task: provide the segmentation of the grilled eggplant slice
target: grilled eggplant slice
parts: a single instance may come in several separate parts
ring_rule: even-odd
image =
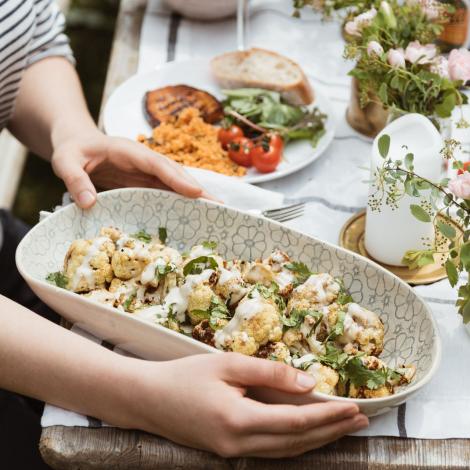
[[[180,112],[186,108],[191,107],[197,108],[200,112],[203,119],[208,123],[213,124],[223,119],[224,115],[221,103],[213,96],[207,92],[185,85],[175,85],[156,89],[146,92],[144,100],[144,108],[146,119],[152,127],[156,127],[165,122],[177,116]]]

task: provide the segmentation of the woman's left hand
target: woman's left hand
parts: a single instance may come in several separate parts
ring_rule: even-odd
[[[193,198],[202,197],[211,198],[199,185],[196,180],[186,173],[182,166],[164,156],[149,149],[142,144],[127,139],[107,136],[97,130],[76,138],[70,138],[59,143],[54,149],[52,157],[52,164],[55,174],[62,179],[75,202],[82,208],[89,208],[96,202],[96,186],[107,189],[122,187],[132,187],[137,186],[155,188],[171,189],[185,196]]]

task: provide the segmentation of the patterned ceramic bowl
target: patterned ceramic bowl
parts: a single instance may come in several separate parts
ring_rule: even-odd
[[[187,199],[169,192],[144,189],[122,189],[101,193],[96,204],[91,210],[83,211],[71,204],[51,215],[32,229],[21,242],[16,255],[17,266],[25,279],[40,298],[64,317],[84,329],[124,349],[148,359],[166,360],[204,352],[219,352],[214,348],[160,326],[152,325],[130,315],[49,284],[45,280],[46,275],[61,268],[68,246],[74,239],[95,237],[102,226],[114,225],[130,233],[143,229],[151,233],[157,233],[159,227],[166,227],[171,246],[183,251],[205,240],[216,240],[222,256],[253,259],[267,254],[276,247],[284,250],[292,257],[309,265],[313,271],[320,271],[343,277],[346,286],[356,301],[369,309],[379,313],[385,325],[385,346],[381,357],[393,367],[404,362],[417,365],[417,373],[413,382],[389,397],[355,401],[367,415],[380,414],[402,403],[429,381],[439,364],[441,349],[437,328],[430,310],[408,285],[379,266],[358,255],[287,228],[279,224],[209,202]],[[353,400],[348,398],[329,396],[314,392],[302,400]],[[264,399],[292,402],[299,399],[290,395],[271,395]]]

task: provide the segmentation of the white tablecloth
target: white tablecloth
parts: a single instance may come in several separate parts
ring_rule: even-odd
[[[357,134],[345,122],[344,116],[349,96],[349,79],[346,74],[352,65],[341,59],[343,46],[337,23],[322,23],[318,17],[307,15],[301,22],[290,17],[290,1],[253,0],[248,39],[248,44],[264,47],[286,54],[300,63],[316,87],[328,95],[334,107],[329,111],[337,123],[336,136],[331,146],[321,158],[300,172],[279,180],[262,184],[262,187],[288,197],[307,197],[310,202],[303,217],[287,224],[298,229],[337,244],[340,228],[351,215],[366,206],[367,187],[363,182],[369,175],[359,168],[368,165],[371,146],[371,141]],[[438,323],[443,343],[443,359],[440,369],[434,378],[421,392],[399,408],[387,414],[372,419],[370,427],[359,435],[375,436],[379,435],[424,438],[470,438],[470,376],[467,365],[470,354],[470,339],[464,329],[454,307],[455,293],[445,280],[429,286],[416,287],[417,291],[430,303]],[[144,72],[169,60],[180,60],[198,57],[207,57],[236,47],[235,23],[233,19],[211,23],[188,21],[170,13],[159,0],[150,0],[142,31],[139,72]],[[58,424],[69,425],[101,425],[97,420],[90,419],[47,405],[42,422],[43,426]],[[258,191],[258,205],[264,200]]]

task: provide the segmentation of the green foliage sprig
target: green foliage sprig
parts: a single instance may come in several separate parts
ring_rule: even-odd
[[[458,299],[456,304],[465,324],[470,321],[470,251],[470,194],[468,199],[458,196],[451,191],[448,177],[436,183],[420,176],[414,171],[413,154],[406,151],[403,160],[394,160],[389,157],[390,139],[389,135],[382,135],[378,141],[379,152],[383,160],[383,164],[374,171],[372,184],[375,189],[369,197],[369,208],[374,211],[379,211],[383,203],[395,210],[405,195],[417,198],[417,203],[409,206],[413,216],[422,223],[432,223],[435,237],[424,250],[409,250],[404,255],[403,262],[412,269],[434,263],[437,256],[441,259],[452,287],[457,287],[462,273],[467,273],[467,279],[458,286]],[[449,160],[455,170],[460,170],[461,174],[468,172],[467,167],[460,161],[454,158],[454,151],[460,144],[454,140],[448,140],[440,155]],[[460,225],[461,230],[456,229]]]

